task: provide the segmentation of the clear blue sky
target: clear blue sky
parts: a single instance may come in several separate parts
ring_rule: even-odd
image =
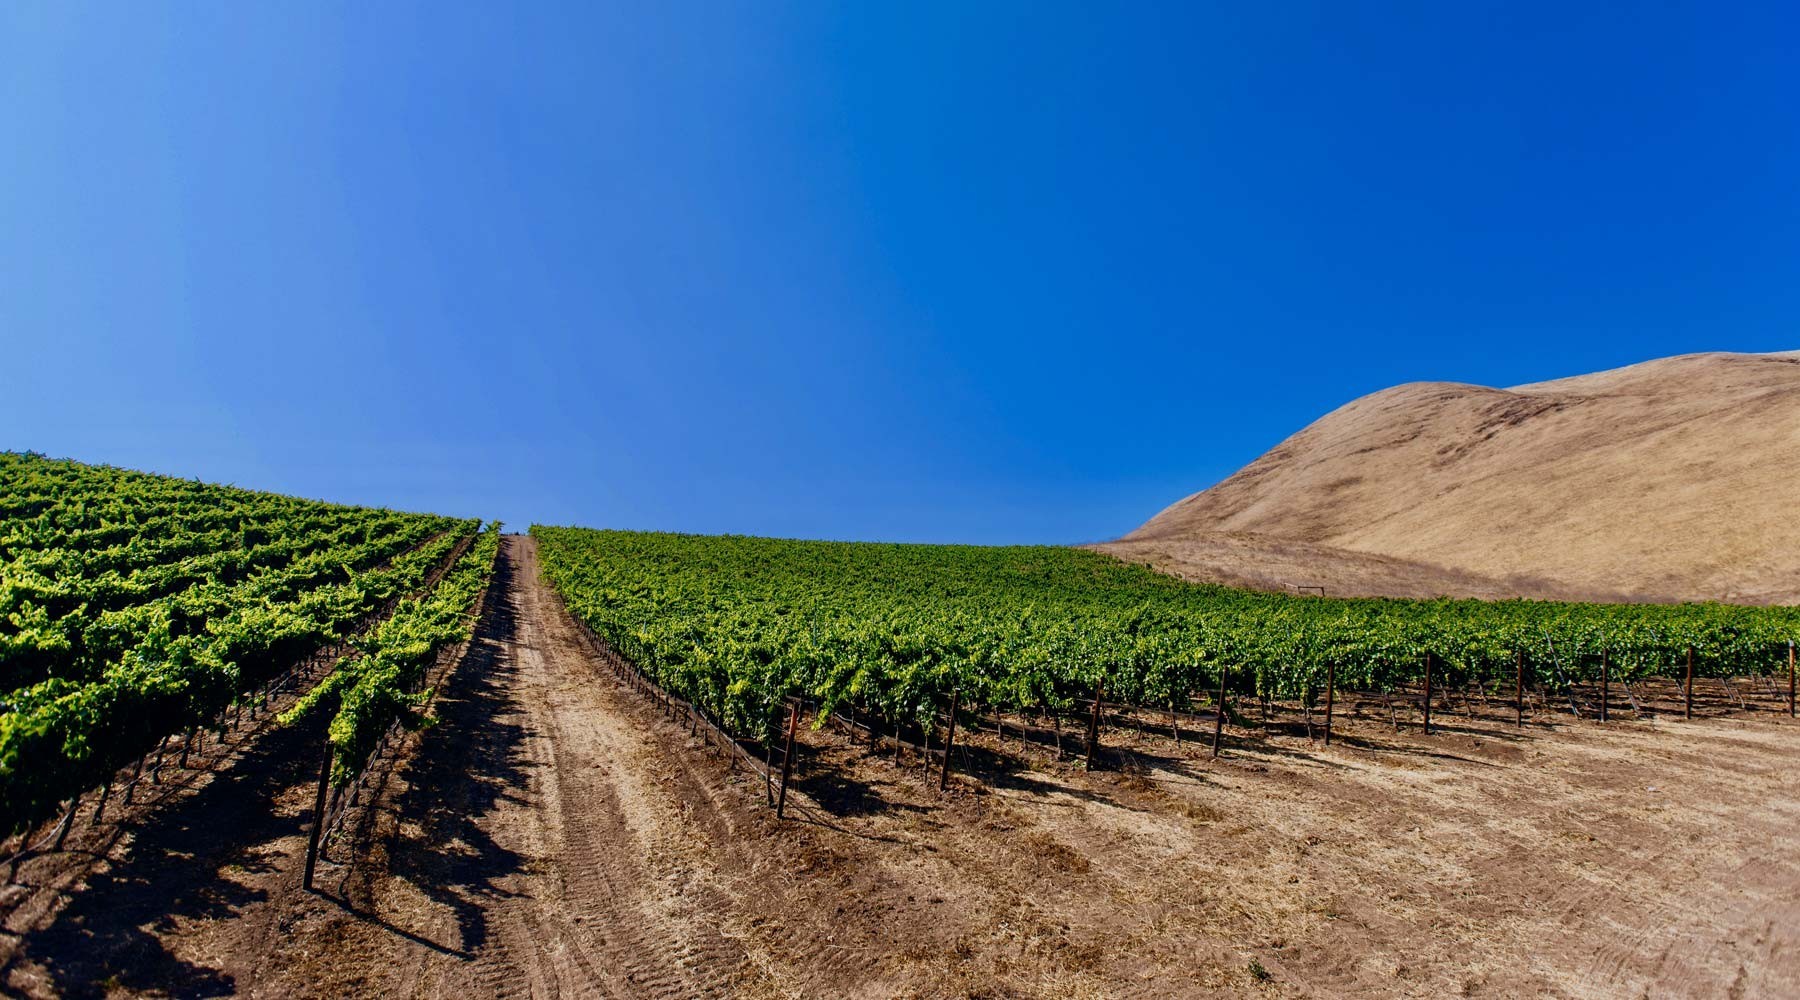
[[[1355,395],[1419,378],[1509,385],[1682,352],[1800,348],[1800,22],[1734,5],[1406,4],[687,4],[656,2],[569,5],[9,4],[0,7],[0,445],[335,499],[547,523],[901,540],[1077,542],[1115,536]]]

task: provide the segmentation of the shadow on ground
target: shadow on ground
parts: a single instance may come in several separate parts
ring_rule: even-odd
[[[32,964],[42,970],[55,994],[85,999],[122,991],[196,997],[231,996],[248,987],[229,971],[181,958],[164,939],[184,922],[244,921],[245,946],[264,956],[278,954],[281,898],[301,897],[298,849],[308,832],[323,718],[264,733],[198,792],[172,800],[129,829],[131,843],[91,876],[49,925],[24,935],[6,973]],[[476,824],[483,813],[525,780],[520,728],[499,718],[516,714],[508,688],[515,668],[505,650],[518,634],[511,587],[513,565],[501,553],[475,636],[435,706],[441,723],[424,732],[407,788],[394,807],[422,833],[389,846],[395,873],[454,911],[466,955],[486,938],[482,901],[501,894],[492,883],[523,865],[522,857],[493,843]],[[458,953],[353,906],[345,906],[352,916],[431,948]]]
[[[56,993],[70,997],[105,996],[110,990],[158,991],[185,997],[229,996],[239,987],[230,973],[178,958],[166,947],[160,935],[174,927],[177,920],[235,919],[270,896],[269,889],[258,884],[286,878],[298,883],[298,872],[284,872],[280,840],[305,834],[306,814],[281,809],[281,795],[314,775],[323,724],[316,722],[268,731],[198,792],[169,803],[131,829],[132,842],[104,871],[92,874],[50,925],[26,935],[14,963],[37,963],[50,978]]]
[[[488,929],[484,908],[510,895],[498,882],[525,869],[526,857],[495,842],[479,821],[528,782],[533,764],[521,752],[526,732],[516,721],[524,712],[513,694],[518,667],[509,651],[519,635],[515,564],[502,547],[473,641],[457,670],[443,682],[444,689],[433,705],[438,723],[425,731],[411,761],[404,790],[392,802],[399,819],[392,841],[386,845],[387,871],[454,915],[458,940],[438,943],[421,930],[406,930],[376,918],[368,906],[345,903],[351,915],[391,933],[459,957],[470,958],[487,941]]]

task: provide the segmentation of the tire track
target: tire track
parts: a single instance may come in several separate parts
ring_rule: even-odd
[[[740,958],[706,918],[707,905],[720,905],[720,897],[695,884],[706,844],[679,836],[686,823],[664,786],[671,778],[658,748],[612,702],[613,686],[599,679],[560,603],[537,578],[534,550],[521,559],[528,650],[541,651],[546,673],[540,688],[528,672],[527,683],[546,697],[542,720],[557,808],[551,810],[556,895],[563,905],[532,913],[536,942],[554,941],[563,951],[554,959],[562,981],[597,983],[616,996],[721,996]],[[595,919],[585,908],[602,903],[613,920]],[[690,784],[679,798],[687,801],[697,789]]]
[[[452,682],[463,703],[446,709],[444,723],[430,732],[406,783],[387,869],[368,888],[377,923],[350,929],[375,949],[374,966],[392,970],[387,992],[411,996],[584,997],[710,997],[731,995],[748,963],[742,948],[720,930],[719,911],[728,905],[711,869],[714,848],[704,833],[721,825],[706,782],[666,759],[660,740],[626,709],[614,684],[602,676],[559,601],[539,579],[534,542],[508,537],[497,582],[505,585],[506,622],[492,634],[494,656],[485,676]],[[411,939],[444,942],[438,951],[416,946]],[[362,956],[367,950],[346,944],[343,950]]]

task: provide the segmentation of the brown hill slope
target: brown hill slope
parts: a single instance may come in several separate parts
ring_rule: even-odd
[[[1189,576],[1268,587],[1315,583],[1345,594],[1504,596],[1800,602],[1800,352],[1767,355],[1697,354],[1504,390],[1453,383],[1413,383],[1360,398],[1318,420],[1228,479],[1169,507],[1124,539],[1097,548]]]

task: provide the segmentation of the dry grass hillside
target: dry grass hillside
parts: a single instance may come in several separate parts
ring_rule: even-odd
[[[1221,483],[1174,504],[1123,539],[1096,548],[1185,576],[1273,589],[1310,583],[1340,594],[1503,596],[1652,600],[1713,599],[1755,603],[1800,603],[1800,352],[1761,355],[1701,354],[1662,359],[1610,371],[1505,389],[1450,383],[1411,383],[1363,397],[1323,417]]]

